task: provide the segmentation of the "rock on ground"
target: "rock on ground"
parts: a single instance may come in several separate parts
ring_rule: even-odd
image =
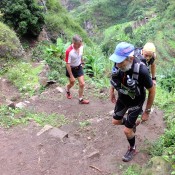
[[[51,136],[59,139],[62,140],[67,137],[68,137],[68,133],[64,131],[61,131],[63,130],[56,128],[52,128],[54,129],[50,130],[49,135]]]

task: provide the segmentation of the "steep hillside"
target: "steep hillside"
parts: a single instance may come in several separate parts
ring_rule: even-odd
[[[122,41],[126,41],[131,42],[137,46],[135,47],[140,47],[144,45],[147,41],[153,41],[156,45],[158,54],[159,62],[162,66],[167,66],[167,62],[162,62],[162,59],[167,61],[174,62],[169,66],[174,66],[175,48],[175,34],[174,36],[175,30],[174,17],[175,2],[172,0],[151,0],[147,1],[139,0],[128,0],[123,2],[116,0],[109,1],[105,0],[100,1],[96,0],[91,0],[85,1],[81,0],[77,2],[76,0],[68,0],[63,2],[70,11],[70,12],[80,24],[84,28],[85,28],[93,40],[102,45],[103,52],[110,55],[113,51],[117,42]]]
[[[16,33],[7,26],[1,22],[0,23],[0,57],[1,61],[0,66],[2,62],[2,58],[18,58],[22,56],[23,52],[23,50],[19,40],[17,36],[16,37]]]
[[[148,1],[138,0],[134,1],[130,0],[123,1],[115,0],[107,1],[109,0],[91,0],[85,1],[81,0],[77,2],[76,4],[77,0],[68,0],[66,1],[62,0],[62,2],[68,9],[81,25],[84,28],[92,35],[93,34],[95,35],[100,30],[98,29],[103,29],[112,25],[121,23],[133,20],[141,19],[145,16],[150,15],[150,13],[154,13],[155,9],[154,4],[156,3],[153,1]]]
[[[88,39],[87,33],[81,28],[79,24],[75,22],[75,20],[71,17],[63,6],[61,6],[60,1],[56,0],[48,0],[46,4],[48,10],[47,11],[45,15],[45,19],[46,27],[49,32],[49,35],[51,39],[55,41],[58,37],[61,37],[65,39],[66,40],[70,40],[75,33],[80,35],[81,36],[82,36],[86,43],[91,43],[90,39]]]
[[[117,42],[125,40],[126,41],[131,42],[137,46],[138,47],[140,47],[144,45],[147,41],[151,41],[154,42],[157,48],[158,56],[158,61],[161,66],[163,66],[167,67],[167,64],[169,62],[173,63],[173,64],[168,64],[169,66],[173,66],[174,65],[174,60],[175,54],[174,50],[175,48],[175,34],[174,36],[175,31],[175,27],[174,20],[175,14],[173,10],[175,7],[175,2],[173,1],[168,1],[167,3],[163,3],[162,1],[162,5],[158,4],[160,5],[155,6],[155,13],[151,12],[147,13],[147,15],[148,19],[143,18],[136,21],[133,21],[112,26],[106,29],[104,33],[103,46],[103,50],[107,53],[111,53],[113,50]],[[162,11],[163,9],[164,13],[162,15]]]

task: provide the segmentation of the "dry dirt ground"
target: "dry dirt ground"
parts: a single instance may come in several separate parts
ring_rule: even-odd
[[[50,136],[49,131],[46,132],[39,136],[36,134],[43,128],[31,121],[27,126],[19,126],[8,129],[0,128],[0,175],[121,175],[122,173],[129,165],[134,164],[145,165],[149,159],[149,156],[146,150],[148,148],[148,141],[152,142],[158,138],[164,131],[163,113],[155,108],[148,121],[144,124],[138,126],[136,134],[137,139],[136,140],[138,153],[131,162],[127,163],[122,162],[121,158],[126,151],[128,146],[127,140],[124,135],[122,126],[113,126],[111,122],[112,116],[108,114],[114,107],[107,98],[98,98],[87,90],[86,92],[91,101],[89,105],[78,105],[77,92],[74,88],[73,93],[74,97],[71,101],[65,98],[65,93],[61,93],[53,87],[48,89],[43,93],[35,98],[29,99],[30,103],[27,108],[36,112],[44,112],[48,114],[55,113],[64,115],[70,123],[62,126],[60,129],[68,133],[68,137],[61,140],[55,137]],[[10,84],[7,85],[9,86],[1,90],[1,95],[10,98],[13,96],[18,96],[19,94],[15,88]],[[88,121],[89,125],[82,127],[79,122],[84,122]],[[102,96],[106,96],[107,93]]]

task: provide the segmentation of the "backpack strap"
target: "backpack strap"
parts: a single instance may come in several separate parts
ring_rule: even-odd
[[[133,75],[132,73],[132,78],[138,82],[139,74],[140,67],[140,63],[138,62],[134,64]]]
[[[138,84],[139,73],[141,64],[142,65],[146,65],[142,62],[140,60],[138,63],[137,61],[134,65],[133,74],[132,73],[132,78],[137,81]]]

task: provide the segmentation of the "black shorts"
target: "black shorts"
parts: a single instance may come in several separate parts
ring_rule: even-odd
[[[122,120],[122,119],[124,116],[127,110],[128,110],[127,118],[125,119],[127,119],[125,123],[125,126],[128,128],[133,128],[139,115],[143,113],[142,108],[143,106],[144,100],[140,103],[137,104],[139,105],[133,106],[131,104],[131,106],[123,104],[121,100],[119,99],[118,99],[114,110],[114,114],[113,118],[116,120]]]
[[[74,68],[71,68],[73,76],[75,77],[73,78],[77,78],[83,76],[84,74],[82,66],[81,65]],[[69,79],[70,77],[70,76],[66,68],[66,75]]]

